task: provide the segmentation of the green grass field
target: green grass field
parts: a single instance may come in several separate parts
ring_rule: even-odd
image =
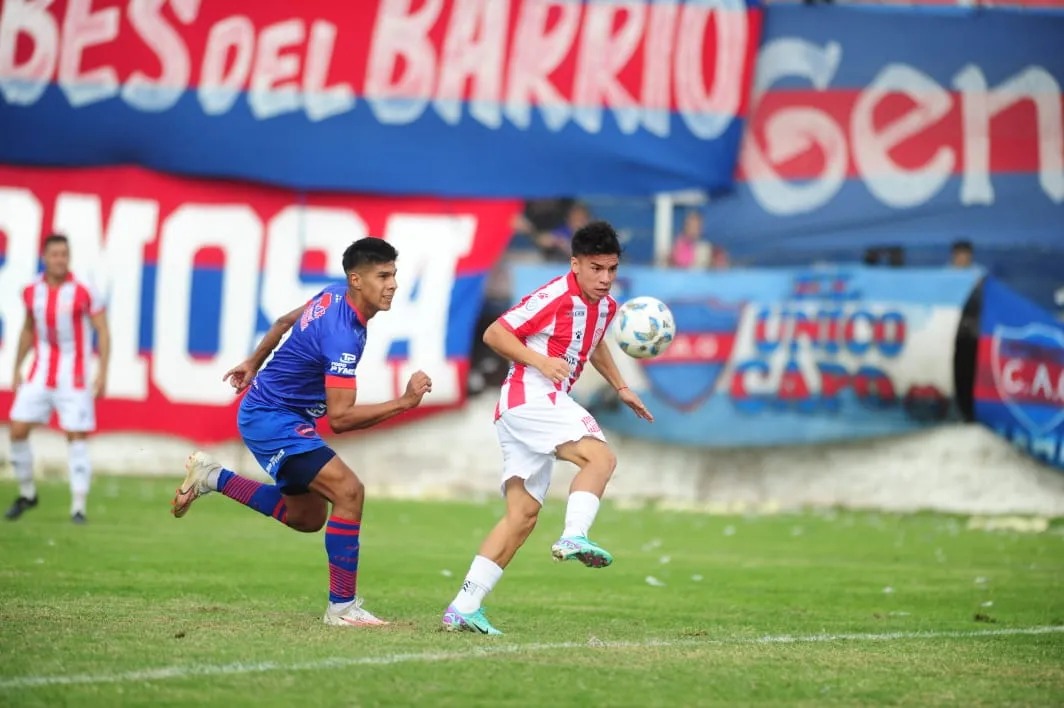
[[[418,706],[961,705],[1064,705],[1064,534],[1059,526],[1039,535],[966,530],[962,518],[835,513],[726,517],[602,508],[593,536],[616,555],[615,565],[602,571],[551,562],[549,547],[560,529],[562,504],[550,502],[533,536],[488,601],[490,617],[507,635],[498,639],[438,632],[439,616],[453,596],[481,537],[494,521],[500,506],[369,500],[362,538],[360,589],[370,610],[396,622],[384,630],[332,628],[321,625],[328,579],[321,534],[297,534],[218,495],[199,501],[182,521],[167,514],[174,481],[104,479],[96,480],[87,527],[74,527],[67,518],[68,494],[62,483],[41,486],[42,505],[17,522],[0,522],[0,706]],[[0,503],[15,497],[15,486],[0,483]]]

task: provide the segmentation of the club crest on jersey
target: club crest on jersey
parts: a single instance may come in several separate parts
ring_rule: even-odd
[[[324,315],[331,303],[331,293],[325,293],[317,300],[307,304],[303,312],[300,321],[300,327],[301,331],[306,329],[310,323]]]
[[[651,390],[659,397],[680,410],[694,410],[713,395],[718,380],[730,359],[742,313],[743,305],[701,300],[673,301],[666,303],[675,318],[677,334],[670,347],[658,357],[641,360]]]
[[[544,301],[550,296],[544,292],[540,292],[534,297],[529,297],[524,306],[524,310],[531,312],[539,308],[543,301]]]

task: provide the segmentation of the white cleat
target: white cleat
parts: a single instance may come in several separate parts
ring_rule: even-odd
[[[324,616],[324,624],[332,626],[387,626],[389,622],[379,619],[366,610],[362,609],[362,597],[357,598],[341,612],[334,612],[328,608]]]
[[[207,454],[197,450],[190,454],[186,461],[186,475],[181,486],[177,489],[171,504],[173,517],[179,518],[186,514],[192,503],[197,499],[213,491],[208,483],[210,472],[221,469],[221,465],[216,462]]]

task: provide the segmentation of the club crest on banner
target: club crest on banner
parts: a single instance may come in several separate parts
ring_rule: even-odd
[[[994,383],[1001,400],[1018,420],[1034,435],[1042,435],[1055,429],[1064,422],[1064,331],[1046,325],[1036,323],[1020,327],[998,326],[994,328],[991,346],[991,366]]]
[[[731,356],[744,304],[724,303],[715,299],[666,301],[676,321],[677,334],[670,347],[658,357],[641,361],[650,386],[656,395],[678,409],[691,410],[698,408],[713,395],[719,378]]]

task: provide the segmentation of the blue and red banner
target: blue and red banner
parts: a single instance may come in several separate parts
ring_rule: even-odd
[[[1064,324],[993,278],[987,278],[984,287],[974,398],[976,419],[1029,453],[1060,468],[1064,468]]]
[[[100,430],[168,433],[205,443],[237,438],[233,392],[220,379],[226,370],[245,359],[273,320],[308,301],[325,283],[343,279],[342,252],[353,240],[369,235],[385,237],[397,247],[399,288],[391,310],[371,320],[367,347],[359,364],[359,403],[372,403],[399,397],[411,373],[421,367],[433,378],[433,390],[419,411],[453,408],[464,403],[469,354],[483,298],[485,278],[509,240],[511,218],[520,210],[519,202],[381,198],[320,193],[309,196],[240,183],[195,181],[163,176],[135,168],[61,170],[0,167],[0,410],[10,408],[13,365],[25,310],[19,293],[37,275],[42,235],[58,230],[70,238],[73,273],[96,286],[107,306],[112,345],[107,396],[98,403],[97,417]]]
[[[627,383],[642,396],[657,420],[649,426],[625,408],[601,405],[601,386],[581,387],[576,396],[591,406],[602,427],[627,435],[695,446],[755,446],[847,440],[907,432],[956,417],[953,351],[962,309],[979,278],[978,272],[906,269],[754,270],[706,273],[625,267],[619,279],[618,299],[649,295],[663,300],[676,316],[677,336],[670,348],[658,358],[637,361],[612,348]],[[529,267],[514,269],[517,294],[528,292],[557,272],[557,268]]]
[[[296,189],[435,196],[518,197],[653,193],[660,190],[731,187],[761,25],[760,0],[718,0],[603,2],[564,0],[361,0],[357,2],[265,0],[252,3],[235,0],[3,0],[0,13],[0,163],[69,166],[134,164],[172,173],[259,181]]]
[[[1064,50],[1064,14],[995,12],[941,14],[835,6],[801,7],[773,6],[768,12],[752,90],[751,114],[740,155],[739,183],[734,194],[714,199],[707,213],[709,237],[739,257],[769,251],[848,253],[854,261],[868,245],[926,246],[966,238],[981,246],[1035,246],[1060,249],[1064,219]]]

